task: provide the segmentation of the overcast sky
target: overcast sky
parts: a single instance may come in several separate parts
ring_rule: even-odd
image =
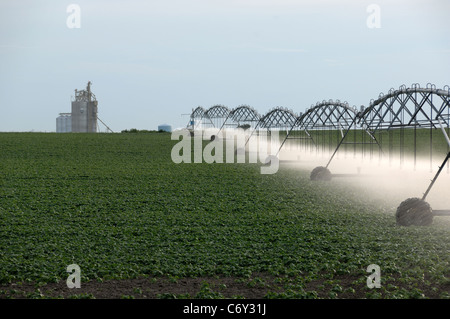
[[[319,101],[333,99],[345,100],[352,106],[366,105],[381,92],[387,93],[390,88],[417,83],[424,87],[430,82],[441,88],[450,84],[450,0],[367,1],[363,0],[150,0],[146,1],[78,0],[65,1],[61,0],[0,0],[0,131],[55,131],[57,114],[70,111],[74,89],[85,89],[87,82],[92,80],[92,89],[99,102],[99,118],[115,131],[132,128],[156,129],[159,124],[168,123],[175,128],[187,125],[188,115],[196,106],[210,107],[218,103],[233,108],[243,104],[250,105],[263,114],[273,107],[282,106],[299,113]],[[69,28],[67,21],[73,12],[66,9],[76,3],[80,9],[79,28]],[[379,21],[370,7],[374,3],[380,10]]]

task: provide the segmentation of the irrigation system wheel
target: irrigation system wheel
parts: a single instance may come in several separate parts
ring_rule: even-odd
[[[408,198],[399,205],[396,212],[396,217],[397,225],[406,226],[416,225],[417,226],[427,226],[431,224],[433,220],[433,215],[431,207],[427,202],[419,198]]]
[[[330,181],[332,176],[330,171],[326,167],[322,166],[321,166],[314,168],[310,175],[310,179],[313,181]]]

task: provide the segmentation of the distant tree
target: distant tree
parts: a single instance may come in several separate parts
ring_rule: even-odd
[[[166,133],[166,131],[162,130],[139,130],[135,128],[131,128],[133,129],[126,129],[121,131],[121,133]]]

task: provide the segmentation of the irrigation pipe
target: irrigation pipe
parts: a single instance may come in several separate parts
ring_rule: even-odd
[[[447,134],[447,133],[444,128],[442,124],[440,119],[438,118],[439,123],[442,131],[447,142],[450,148],[450,140]]]

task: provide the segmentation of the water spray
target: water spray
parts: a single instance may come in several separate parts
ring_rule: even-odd
[[[346,151],[348,144],[352,144],[355,159],[358,149],[362,150],[362,158],[366,158],[366,152],[370,152],[370,159],[378,150],[379,164],[384,156],[388,155],[390,167],[393,158],[400,154],[400,166],[404,165],[405,152],[411,152],[411,148],[404,147],[411,135],[406,134],[411,132],[413,140],[412,147],[415,171],[419,147],[419,134],[428,130],[429,144],[430,172],[433,165],[433,132],[439,123],[448,146],[447,154],[439,169],[421,198],[409,198],[398,207],[396,215],[398,225],[427,225],[431,223],[433,216],[441,215],[450,216],[450,210],[432,210],[426,199],[445,165],[450,166],[450,139],[441,122],[441,118],[448,127],[450,120],[450,90],[447,86],[442,89],[437,89],[429,83],[425,89],[416,84],[409,88],[403,85],[398,90],[392,89],[386,94],[380,93],[377,99],[372,99],[368,107],[361,106],[359,111],[354,107],[350,107],[347,102],[336,100],[324,100],[313,105],[298,116],[291,110],[281,107],[274,108],[264,115],[260,115],[251,107],[243,105],[231,110],[221,105],[216,105],[206,110],[199,106],[192,110],[188,127],[193,136],[195,129],[219,129],[219,132],[226,127],[238,128],[245,124],[252,129],[244,144],[237,147],[234,154],[245,155],[248,142],[254,135],[259,136],[259,130],[271,132],[286,130],[286,135],[277,151],[273,153],[273,148],[270,144],[270,153],[263,162],[264,165],[281,162],[278,156],[287,139],[292,140],[309,150],[324,154],[327,147],[332,154],[326,165],[313,168],[309,179],[329,181],[335,177],[344,177],[361,176],[361,167],[356,167],[357,174],[331,174],[328,167],[343,144]],[[218,135],[212,133],[209,140],[214,141]],[[361,138],[357,138],[357,133],[361,131]],[[398,137],[398,144],[394,142],[394,137]],[[336,138],[337,145],[331,140]],[[297,162],[301,159],[297,155]]]
[[[422,197],[423,198],[409,198],[401,203],[397,209],[396,214],[396,220],[398,225],[405,226],[415,225],[420,226],[426,226],[431,224],[434,216],[450,216],[450,210],[432,210],[430,205],[426,202],[426,198],[440,174],[443,168],[450,159],[450,153],[449,151],[444,160]],[[442,131],[447,142],[450,148],[450,140],[439,118],[438,120]]]

